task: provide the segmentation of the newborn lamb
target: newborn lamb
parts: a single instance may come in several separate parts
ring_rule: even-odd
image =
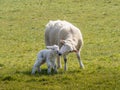
[[[59,49],[59,46],[55,45],[52,46],[47,46],[47,49],[41,50],[38,54],[37,59],[33,67],[32,72],[31,74],[35,74],[35,73],[38,69],[39,74],[41,71],[40,66],[46,62],[48,67],[48,69],[47,73],[50,74],[51,72],[52,67],[56,73],[57,71],[56,60]]]

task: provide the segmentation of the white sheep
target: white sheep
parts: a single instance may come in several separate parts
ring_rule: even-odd
[[[52,46],[47,46],[47,49],[42,50],[38,53],[36,62],[35,63],[32,69],[32,73],[30,74],[35,74],[35,73],[38,69],[39,74],[41,71],[40,66],[46,62],[48,67],[48,71],[47,71],[49,75],[51,72],[52,67],[56,73],[57,71],[56,62],[56,58],[59,50],[59,46],[55,45]]]
[[[59,52],[59,56],[63,55],[64,59],[65,67],[64,65],[64,70],[67,70],[67,54],[69,54],[71,52],[75,52],[77,56],[79,63],[80,67],[83,68],[84,68],[84,65],[81,59],[80,54],[81,49],[83,45],[83,41],[82,34],[79,28],[75,27],[75,26],[68,22],[63,20],[64,21],[60,20],[55,20],[57,21],[51,21],[46,25],[45,36],[45,42],[46,46],[50,45],[54,45],[54,44],[58,45],[60,49]],[[60,57],[58,57],[58,68],[61,67]]]

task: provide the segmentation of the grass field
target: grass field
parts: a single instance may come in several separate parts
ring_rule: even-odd
[[[0,0],[0,90],[120,90],[120,0]],[[58,20],[56,19],[66,20],[72,23],[79,28],[80,28],[83,35],[84,41],[84,45],[81,52],[82,59],[85,66],[84,70],[80,69],[77,59],[74,53],[69,55],[68,59],[68,71],[65,72],[63,68],[58,70],[58,73],[56,74],[47,75],[47,69],[46,65],[42,65],[42,72],[39,76],[38,72],[34,77],[30,75],[32,67],[35,61],[37,52],[40,50],[45,48],[44,39],[44,31],[46,23],[50,20]],[[64,64],[62,58],[62,66]]]

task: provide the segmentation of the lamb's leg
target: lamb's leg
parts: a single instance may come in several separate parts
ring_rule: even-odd
[[[64,70],[67,71],[67,59],[65,55],[64,58]]]
[[[51,72],[51,65],[48,65],[48,69],[47,73],[50,74]]]
[[[46,61],[48,68],[47,73],[50,74],[51,72],[51,67],[52,69],[51,65],[52,66],[50,61],[48,57],[48,59]]]
[[[53,68],[55,73],[57,73],[57,66],[55,60],[53,63]]]
[[[38,66],[37,67],[37,63],[35,63],[32,69],[32,70],[31,74],[34,75],[37,70]]]
[[[84,69],[84,65],[81,59],[80,55],[80,51],[76,52],[76,53],[78,60],[80,67],[80,68]]]
[[[40,69],[41,64],[38,68],[38,73],[42,72],[41,71],[41,67]]]
[[[37,68],[39,73],[40,69],[39,67],[41,63],[41,59],[37,59],[32,69],[32,70],[31,74],[35,74],[35,73],[37,70]]]
[[[57,61],[58,67],[56,68],[62,68],[60,57],[60,56],[57,57]]]
[[[58,72],[57,69],[57,65],[55,63],[54,68],[54,72],[57,73]]]
[[[31,74],[34,75],[37,69],[38,68],[34,65],[32,69],[32,70]]]

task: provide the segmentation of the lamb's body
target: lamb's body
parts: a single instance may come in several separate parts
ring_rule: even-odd
[[[83,40],[82,35],[79,29],[70,23],[66,21],[56,20],[58,21],[51,21],[46,25],[45,38],[45,44],[48,45],[53,45],[55,44],[59,46],[60,49],[61,47],[59,54],[60,56],[61,54],[64,55],[65,67],[65,71],[66,69],[66,60],[67,62],[66,55],[71,51],[66,47],[65,49],[64,45],[67,44],[69,48],[72,48],[72,51],[76,51],[77,55],[80,65],[80,67],[84,68],[84,66],[81,60],[80,59],[80,50],[83,44]],[[58,60],[58,67],[62,66],[61,65],[59,59]],[[63,40],[67,43],[61,43],[61,40]]]
[[[38,72],[41,72],[40,66],[46,62],[48,67],[48,73],[52,72],[51,71],[51,67],[52,68],[56,71],[54,72],[57,72],[56,63],[55,63],[57,55],[57,53],[59,49],[58,45],[56,49],[54,47],[54,50],[50,49],[45,49],[40,51],[37,56],[37,59],[34,65],[32,70],[32,74],[35,74],[36,70],[38,70]]]

